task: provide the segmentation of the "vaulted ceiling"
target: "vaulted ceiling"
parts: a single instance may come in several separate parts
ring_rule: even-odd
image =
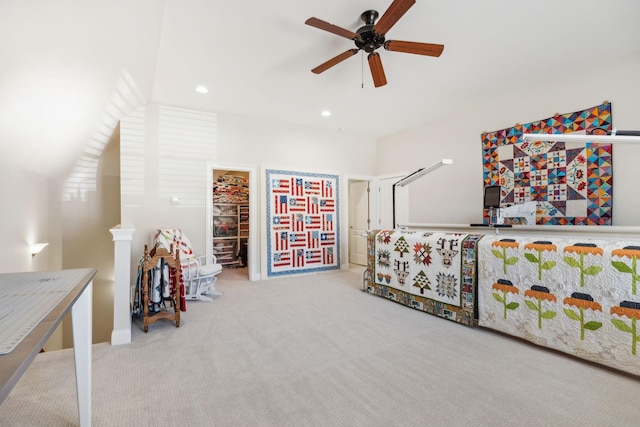
[[[482,102],[519,87],[536,85],[640,52],[640,3],[636,0],[539,0],[520,3],[512,0],[418,0],[387,34],[387,39],[445,44],[444,54],[437,58],[378,49],[389,84],[375,89],[365,56],[361,52],[318,75],[309,70],[355,46],[351,40],[303,24],[313,16],[353,32],[363,25],[359,15],[370,8],[384,14],[392,0],[326,0],[319,2],[296,0],[247,1],[209,0],[1,0],[0,9],[0,141],[3,159],[22,163],[49,176],[68,170],[80,153],[99,150],[122,115],[149,101],[201,110],[266,118],[315,128],[380,137]],[[195,91],[196,85],[205,85],[210,91],[204,95]],[[333,112],[329,118],[320,116],[325,108]]]

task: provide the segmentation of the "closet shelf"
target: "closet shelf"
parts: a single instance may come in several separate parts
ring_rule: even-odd
[[[245,204],[224,203],[214,203],[212,206],[212,252],[216,255],[218,262],[224,266],[236,266],[243,263],[241,255],[242,246],[247,242],[249,234],[249,205]]]

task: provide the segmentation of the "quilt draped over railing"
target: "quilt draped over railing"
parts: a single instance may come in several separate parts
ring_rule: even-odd
[[[479,325],[522,338],[531,342],[640,376],[640,264],[640,240],[628,241],[611,239],[505,236],[487,236],[480,241],[478,248],[478,277]]]
[[[396,230],[381,230],[368,233],[368,268],[371,273],[367,285],[367,291],[410,307],[458,322],[473,327],[476,322],[475,302],[476,288],[476,246],[481,235],[435,232]]]

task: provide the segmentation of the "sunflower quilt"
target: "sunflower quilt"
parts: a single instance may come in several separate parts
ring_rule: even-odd
[[[367,288],[369,292],[425,312],[470,326],[476,325],[475,305],[476,279],[476,245],[481,235],[434,232],[395,230],[381,230],[369,233],[368,242],[369,272],[371,272]]]
[[[478,305],[479,325],[522,338],[534,343],[640,376],[640,327],[637,323],[640,318],[640,241],[624,241],[611,239],[514,237],[486,235],[478,246]]]

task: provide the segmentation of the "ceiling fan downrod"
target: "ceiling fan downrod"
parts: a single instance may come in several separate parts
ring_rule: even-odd
[[[363,12],[361,15],[361,20],[367,25],[373,26],[376,20],[379,16],[378,12],[374,10],[370,10]]]

